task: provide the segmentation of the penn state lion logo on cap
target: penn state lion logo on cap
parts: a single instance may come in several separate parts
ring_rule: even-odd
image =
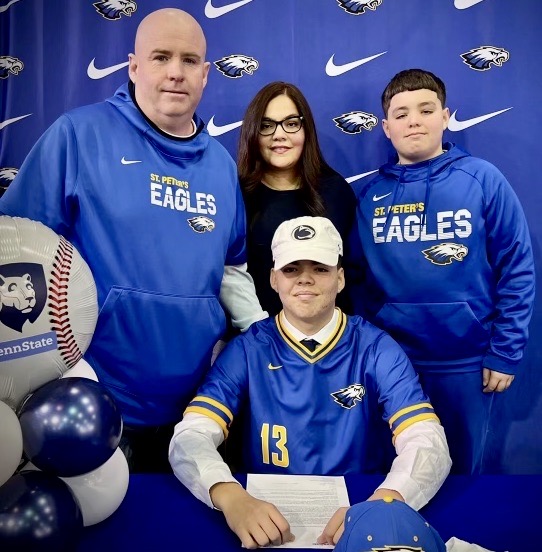
[[[308,240],[313,238],[317,234],[313,227],[306,225],[301,225],[296,227],[292,233],[292,237],[297,240]]]

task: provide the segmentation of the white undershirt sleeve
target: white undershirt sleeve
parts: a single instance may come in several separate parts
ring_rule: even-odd
[[[254,322],[268,317],[268,313],[262,309],[257,297],[253,280],[247,269],[247,263],[239,265],[225,265],[224,274],[222,279],[220,293],[220,302],[229,313],[231,317],[233,326],[244,332]]]
[[[437,492],[448,475],[452,464],[443,427],[437,421],[422,421],[413,424],[398,435],[395,441],[395,448],[397,455],[385,480],[378,488],[385,488],[397,491],[402,495],[406,503],[416,510],[422,508]]]
[[[217,449],[224,439],[223,431],[217,422],[202,414],[189,413],[175,426],[173,436],[169,448],[169,460],[175,475],[192,493],[197,498],[209,506],[214,508],[209,493],[210,488],[215,484],[221,482],[237,482],[226,463],[224,462]]]

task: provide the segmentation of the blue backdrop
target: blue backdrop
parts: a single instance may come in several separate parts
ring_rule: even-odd
[[[537,215],[542,195],[536,170],[535,126],[542,121],[540,54],[542,47],[542,2],[538,0],[351,0],[114,0],[98,2],[87,0],[0,0],[0,188],[7,188],[36,139],[63,111],[109,97],[127,78],[127,54],[132,51],[136,27],[146,14],[161,7],[177,7],[187,10],[200,22],[207,36],[211,68],[208,85],[198,112],[208,124],[208,129],[235,157],[240,124],[247,104],[264,84],[279,79],[293,82],[303,90],[314,110],[322,148],[329,163],[346,177],[355,189],[386,160],[392,150],[381,129],[380,95],[388,80],[401,69],[418,67],[433,71],[446,82],[452,120],[444,138],[497,165],[509,179],[523,204],[530,225],[537,268],[540,276],[542,226]],[[491,432],[491,472],[542,473],[542,435],[537,421],[542,417],[542,384],[537,360],[542,357],[542,302],[536,301],[529,345],[519,374],[510,390],[499,398]],[[340,126],[345,117],[356,121],[346,129]]]

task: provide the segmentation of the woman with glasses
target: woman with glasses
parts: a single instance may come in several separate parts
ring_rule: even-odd
[[[273,265],[271,253],[271,243],[274,232],[283,221],[302,216],[322,216],[330,219],[338,230],[345,244],[355,215],[355,196],[349,184],[325,162],[319,145],[313,116],[306,98],[294,84],[278,81],[267,85],[258,92],[249,105],[245,114],[240,136],[238,159],[238,168],[247,214],[247,227],[248,269],[254,280],[257,294],[263,309],[273,316],[283,308],[278,296],[270,285],[270,271]]]

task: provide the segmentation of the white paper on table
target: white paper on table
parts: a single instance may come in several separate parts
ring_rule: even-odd
[[[257,498],[274,504],[290,524],[291,531],[295,536],[295,541],[281,545],[274,548],[310,548],[333,549],[333,545],[324,545],[316,544],[317,539],[332,516],[338,508],[350,506],[345,480],[342,476],[279,475],[263,474],[248,474],[246,489],[251,495]]]

